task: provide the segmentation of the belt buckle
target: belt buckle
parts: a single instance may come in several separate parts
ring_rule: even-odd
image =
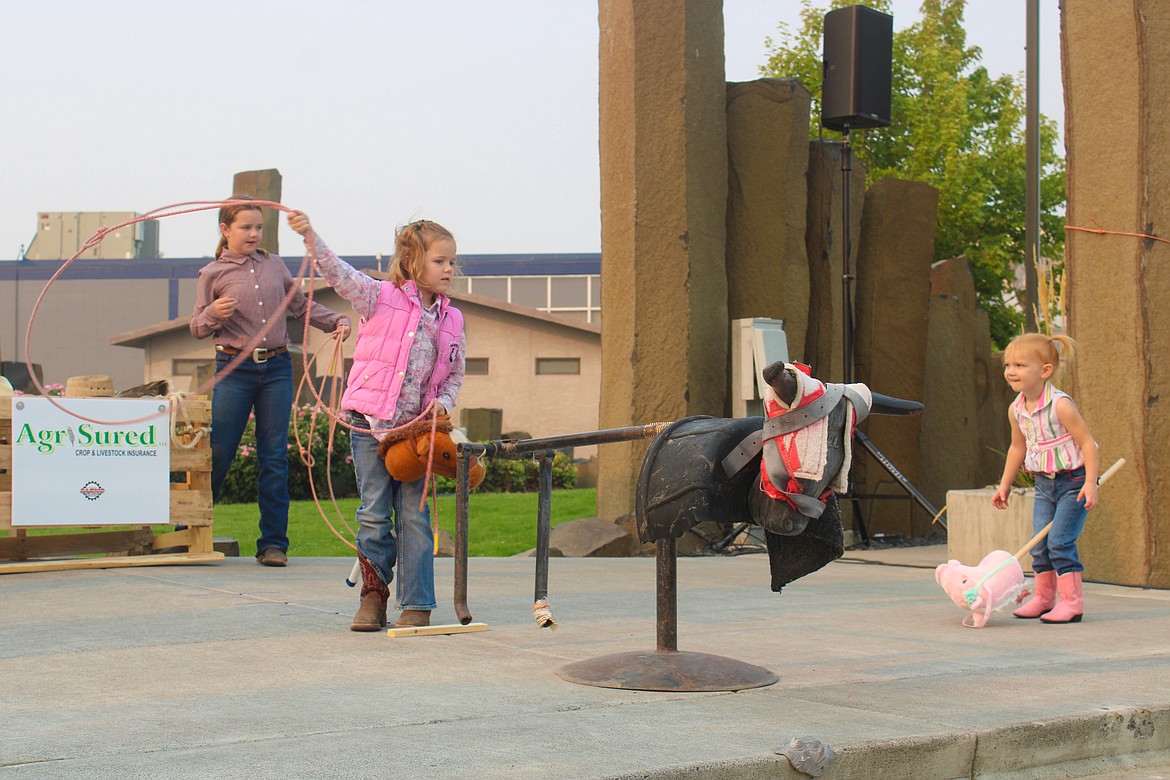
[[[267,362],[269,358],[264,354],[269,351],[260,347],[253,350],[252,358],[254,363],[258,364],[262,364]]]

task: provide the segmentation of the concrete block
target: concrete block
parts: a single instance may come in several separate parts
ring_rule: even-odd
[[[1033,490],[1020,488],[1012,491],[1007,510],[997,510],[990,503],[995,491],[991,489],[953,490],[946,493],[947,557],[969,566],[975,566],[992,550],[1005,550],[1014,554],[1032,538]],[[1027,556],[1020,562],[1025,571],[1031,571],[1031,557]]]

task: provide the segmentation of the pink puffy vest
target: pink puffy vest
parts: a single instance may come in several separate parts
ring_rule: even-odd
[[[383,280],[374,315],[360,322],[354,352],[353,363],[342,400],[342,409],[353,410],[385,421],[393,418],[402,386],[413,337],[422,315],[415,284],[409,281],[400,289],[391,282]],[[440,295],[438,358],[423,398],[424,405],[434,398],[452,369],[464,323],[462,313],[450,304],[449,297]]]

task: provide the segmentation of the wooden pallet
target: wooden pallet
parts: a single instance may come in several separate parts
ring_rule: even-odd
[[[205,434],[194,449],[185,448],[172,438],[170,453],[171,483],[169,525],[187,525],[187,530],[155,534],[149,525],[135,526],[127,530],[104,530],[99,526],[78,526],[79,532],[46,534],[34,532],[47,526],[12,526],[12,415],[10,399],[0,397],[0,531],[7,534],[0,542],[0,574],[70,569],[201,563],[222,560],[224,554],[213,551],[211,471],[211,451],[209,439]],[[196,428],[207,427],[211,421],[210,400],[187,401],[185,414]],[[160,555],[154,552],[165,548],[168,552]],[[167,549],[177,547],[185,551],[174,552]]]

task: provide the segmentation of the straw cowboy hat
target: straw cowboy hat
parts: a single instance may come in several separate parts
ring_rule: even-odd
[[[106,375],[87,375],[83,376],[70,377],[66,383],[64,396],[71,398],[112,397],[115,393],[114,384],[112,378]]]

